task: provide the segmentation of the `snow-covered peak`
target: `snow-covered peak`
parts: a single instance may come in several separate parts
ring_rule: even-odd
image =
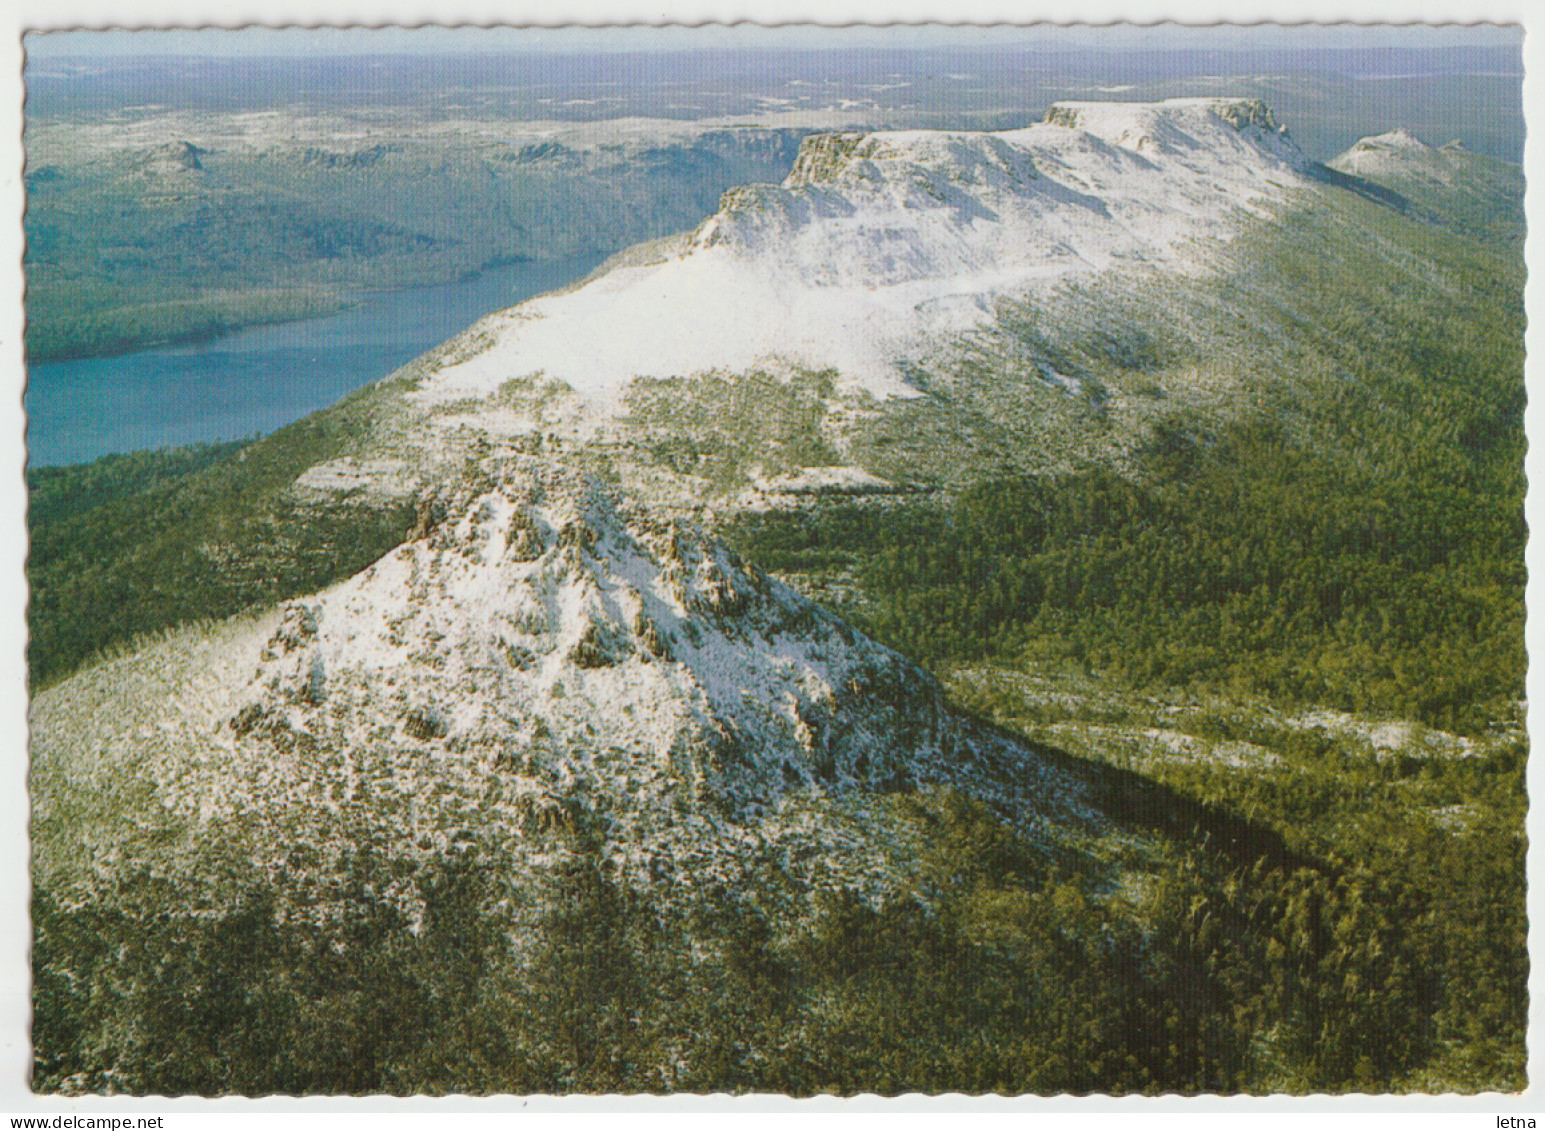
[[[261,869],[285,870],[297,844],[346,855],[362,836],[391,857],[410,862],[457,852],[470,837],[536,869],[555,849],[550,834],[583,812],[602,819],[622,870],[646,883],[663,860],[729,868],[747,843],[787,842],[801,869],[834,872],[870,866],[844,857],[838,828],[893,792],[949,786],[978,799],[1045,844],[1103,821],[1079,776],[1012,739],[951,714],[935,679],[753,567],[695,528],[618,502],[591,481],[518,457],[488,463],[424,501],[413,537],[354,578],[246,622],[187,631],[40,694],[32,712],[40,779],[90,792],[92,775],[119,776],[129,764],[173,821],[208,838],[239,827],[243,852]],[[44,862],[49,870],[112,857],[125,829],[101,829]],[[863,852],[884,854],[885,832],[870,829]]]
[[[595,758],[611,750],[695,796],[707,792],[735,811],[771,806],[785,793],[908,786],[954,777],[964,733],[945,711],[942,690],[930,676],[897,654],[866,638],[689,525],[616,504],[603,489],[572,474],[522,460],[516,473],[461,482],[423,506],[417,536],[358,576],[310,600],[289,604],[233,714],[251,731],[262,718],[319,736],[340,726],[339,746],[361,745],[387,728],[400,740],[452,750],[504,748],[543,736],[541,773],[559,783],[596,773]]]
[[[1347,150],[1327,163],[1332,169],[1376,181],[1414,177],[1427,182],[1449,183],[1457,170],[1463,167],[1470,156],[1462,147],[1451,144],[1438,149],[1427,144],[1407,129],[1401,128],[1378,135],[1363,138]]]
[[[1404,151],[1426,152],[1432,149],[1407,128],[1401,127],[1383,134],[1362,138],[1352,148],[1351,152]]]
[[[666,255],[621,265],[571,292],[540,298],[491,318],[481,328],[487,348],[430,376],[416,395],[420,403],[437,404],[491,394],[506,382],[539,373],[573,387],[594,406],[614,412],[633,377],[685,377],[714,372],[836,370],[840,381],[882,397],[910,395],[903,362],[922,361],[992,318],[999,300],[1089,272],[1205,274],[1218,261],[1217,250],[1249,222],[1271,218],[1304,180],[1305,159],[1261,103],[1240,100],[1192,99],[1156,104],[1058,104],[1043,123],[1004,133],[913,131],[826,135],[808,139],[783,185],[751,185],[726,192],[719,211]]]

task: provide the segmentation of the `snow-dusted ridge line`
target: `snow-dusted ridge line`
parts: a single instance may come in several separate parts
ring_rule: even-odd
[[[423,406],[487,396],[509,380],[541,373],[573,388],[597,410],[618,412],[626,385],[635,377],[671,378],[719,372],[835,370],[842,384],[885,397],[915,395],[897,363],[925,359],[954,337],[989,322],[999,299],[1090,272],[1206,274],[1218,263],[1217,250],[1251,222],[1271,218],[1310,182],[1308,161],[1261,103],[1252,100],[1186,99],[1160,103],[1060,103],[1042,123],[1008,132],[910,131],[808,137],[785,183],[733,188],[682,249],[651,262],[625,263],[569,293],[540,297],[487,319],[488,349],[432,374],[412,397]]]

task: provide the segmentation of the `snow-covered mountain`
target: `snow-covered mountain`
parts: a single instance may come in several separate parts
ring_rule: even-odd
[[[1406,144],[1365,177],[1352,164],[1332,170],[1307,158],[1259,100],[1186,99],[1157,103],[1060,103],[1032,127],[999,133],[905,131],[810,136],[783,184],[734,188],[694,231],[631,249],[576,286],[494,314],[401,373],[391,398],[392,441],[346,453],[357,463],[391,451],[390,469],[356,486],[405,496],[487,445],[600,458],[627,489],[668,504],[729,509],[768,501],[758,484],[815,471],[952,492],[989,467],[1031,475],[1094,462],[1129,471],[1160,429],[1204,432],[1257,412],[1266,389],[1302,399],[1316,367],[1303,365],[1304,299],[1287,280],[1328,268],[1341,279],[1406,277],[1421,289],[1443,276],[1409,254],[1409,223],[1488,233],[1518,194],[1498,163]],[[1455,172],[1439,198],[1409,184],[1415,166],[1438,160]],[[303,479],[302,490],[355,480],[351,463]]]
[[[1424,215],[1429,221],[1470,234],[1510,243],[1521,243],[1524,234],[1523,213],[1524,178],[1519,168],[1469,151],[1457,140],[1438,146],[1429,145],[1407,129],[1398,129],[1364,139],[1326,163],[1331,170],[1351,175],[1401,194],[1407,205]]]
[[[326,891],[364,837],[390,860],[425,863],[478,843],[536,875],[554,859],[550,831],[572,824],[577,811],[605,814],[608,860],[629,883],[680,872],[683,892],[733,874],[737,857],[753,848],[777,854],[812,892],[836,884],[878,890],[906,882],[908,850],[884,805],[886,795],[948,787],[981,801],[1046,848],[1076,843],[1107,826],[1078,776],[1030,748],[950,713],[936,680],[680,522],[660,521],[583,479],[523,459],[444,487],[426,506],[415,537],[359,575],[310,598],[213,629],[199,628],[86,671],[35,699],[32,716],[39,873],[57,891],[85,885],[130,857],[202,889],[200,845],[228,844],[290,899],[327,913]],[[297,843],[313,851],[313,865],[297,872],[291,862]],[[410,882],[395,893],[414,914]]]
[[[570,386],[593,404],[616,411],[625,385],[636,377],[669,378],[758,368],[827,370],[879,397],[914,395],[902,364],[936,352],[941,342],[988,323],[1002,297],[1094,273],[1197,275],[1220,269],[1219,251],[1251,220],[1269,219],[1309,186],[1308,161],[1259,101],[1187,99],[1155,104],[1064,103],[1053,106],[1041,124],[1003,133],[908,132],[820,135],[805,140],[790,176],[779,186],[753,185],[728,191],[718,211],[693,232],[563,294],[539,298],[483,322],[486,348],[435,373],[414,396],[423,404],[439,404],[492,393],[509,380],[539,373]]]
[[[1441,183],[1451,183],[1459,166],[1456,156],[1465,152],[1457,141],[1437,149],[1425,143],[1408,129],[1400,128],[1378,135],[1364,138],[1329,163],[1331,167],[1347,173],[1379,181],[1391,178],[1407,179],[1413,176],[1429,176]]]

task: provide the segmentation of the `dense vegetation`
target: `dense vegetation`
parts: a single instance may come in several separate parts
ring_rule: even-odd
[[[1438,771],[1496,812],[1456,837],[1419,822],[1414,836],[1380,822],[1413,814],[1392,800],[1370,819],[1361,796],[1333,797],[1338,780],[1233,784],[1263,801],[1278,793],[1284,834],[1303,847],[1327,842],[1290,821],[1304,807],[1383,838],[1382,854],[1307,858],[1260,828],[1265,851],[1251,859],[1206,850],[1206,821],[1185,830],[1141,882],[1112,893],[1097,878],[1051,864],[980,807],[950,793],[897,797],[893,805],[924,830],[931,891],[877,906],[852,893],[826,893],[803,917],[777,913],[777,876],[684,900],[668,886],[644,892],[613,880],[604,862],[603,819],[575,805],[563,865],[548,887],[535,951],[515,952],[500,924],[511,899],[497,845],[471,846],[460,859],[414,877],[427,909],[419,925],[371,894],[380,866],[362,845],[349,884],[352,912],[335,923],[276,922],[272,891],[248,876],[222,913],[169,912],[179,897],[152,876],[127,878],[104,902],[62,908],[44,894],[37,900],[37,1088],[142,1092],[762,1091],[1187,1092],[1521,1088],[1527,966],[1519,892],[1523,887],[1521,758]],[[240,878],[237,861],[209,866]]]
[[[1415,717],[1442,727],[1482,730],[1523,694],[1522,548],[1525,534],[1518,497],[1458,489],[1424,497],[1402,482],[1347,491],[1342,469],[1253,430],[1229,438],[1198,459],[1206,465],[1195,477],[1158,489],[1095,470],[1062,479],[1000,481],[969,490],[950,511],[925,505],[888,510],[835,508],[819,515],[774,515],[742,520],[740,541],[767,568],[814,572],[850,566],[862,597],[852,612],[864,627],[907,653],[931,660],[1066,658],[1122,680],[1153,687],[1201,685],[1359,711]]]
[[[1350,303],[1346,267],[1295,259],[1293,282],[1320,300],[1304,314],[1330,320],[1311,335],[1316,375],[1293,387],[1262,385],[1263,416],[1221,425],[1181,411],[1158,424],[1133,477],[1094,466],[1059,475],[984,479],[946,504],[926,502],[881,508],[837,504],[815,511],[740,516],[727,535],[749,556],[776,573],[852,580],[848,614],[880,638],[925,661],[986,659],[1009,664],[1062,657],[1139,686],[1197,686],[1415,718],[1449,728],[1481,731],[1522,697],[1524,584],[1522,313],[1512,278],[1494,275],[1495,261],[1478,255],[1459,262],[1464,303],[1447,303],[1387,280],[1365,285]]]
[[[1523,737],[1499,738],[1458,756],[1413,742],[1380,751],[1358,733],[1299,724],[1247,700],[1223,699],[1178,714],[1163,701],[1121,690],[1107,681],[1082,681],[1086,694],[1067,693],[1080,682],[1052,680],[1044,702],[1027,695],[1015,672],[996,678],[951,681],[964,706],[1041,741],[1087,728],[1089,739],[1081,748],[1120,764],[1129,764],[1111,728],[1187,735],[1179,751],[1141,759],[1135,777],[1148,792],[1160,784],[1188,802],[1169,811],[1195,806],[1206,843],[1215,852],[1241,841],[1208,813],[1278,832],[1281,852],[1293,863],[1315,858],[1405,893],[1407,910],[1377,945],[1393,945],[1417,954],[1434,996],[1415,1004],[1429,1039],[1420,1068],[1386,1086],[1426,1091],[1517,1088],[1523,1086],[1529,962],[1524,901],[1527,744]],[[1265,757],[1232,759],[1225,752],[1243,742]],[[1243,842],[1252,852],[1272,845],[1257,833]],[[1346,938],[1363,929],[1346,924]]]
[[[244,445],[241,441],[111,455],[87,464],[58,467],[30,467],[27,474],[29,523],[35,532],[136,493],[163,486],[232,458]]]
[[[262,442],[264,459],[247,459],[251,449],[237,443],[117,456],[74,467],[29,469],[29,671],[35,690],[63,677],[92,656],[144,634],[202,618],[219,617],[317,589],[360,570],[399,543],[414,521],[413,506],[307,505],[285,493],[299,471],[337,450],[357,423],[348,411],[289,426]]]
[[[147,288],[137,288],[135,293],[104,297],[102,289],[59,284],[31,297],[28,304],[27,351],[29,361],[36,363],[83,357],[108,356],[165,344],[179,344],[215,338],[245,327],[330,315],[345,309],[350,304],[341,294],[319,289],[184,292],[147,289],[158,297],[153,301],[143,301]]]

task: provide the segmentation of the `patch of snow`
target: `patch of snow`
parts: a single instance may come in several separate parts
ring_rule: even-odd
[[[1408,129],[1402,127],[1385,133],[1360,139],[1352,148],[1352,152],[1366,152],[1382,150],[1390,150],[1414,152],[1429,152],[1431,148]]]
[[[770,493],[805,494],[850,494],[882,492],[894,488],[889,481],[856,466],[819,466],[806,468],[799,473],[765,478],[758,476],[753,481],[756,489]]]
[[[1475,806],[1463,804],[1453,804],[1433,810],[1433,816],[1438,825],[1450,833],[1461,833],[1481,815]]]
[[[1082,395],[1083,385],[1079,378],[1060,373],[1047,363],[1043,362],[1037,362],[1037,369],[1043,380],[1050,384],[1061,388],[1071,395],[1077,397]]]
[[[379,458],[358,459],[347,457],[311,466],[292,485],[299,493],[312,492],[327,495],[357,495],[370,500],[401,498],[412,492],[418,484],[409,469],[399,461]]]
[[[1327,709],[1321,709],[1286,718],[1283,722],[1296,729],[1318,729],[1340,738],[1363,742],[1378,758],[1394,753],[1442,757],[1472,757],[1481,754],[1480,744],[1473,738],[1426,727],[1418,723],[1402,720],[1368,720],[1348,713]]]

